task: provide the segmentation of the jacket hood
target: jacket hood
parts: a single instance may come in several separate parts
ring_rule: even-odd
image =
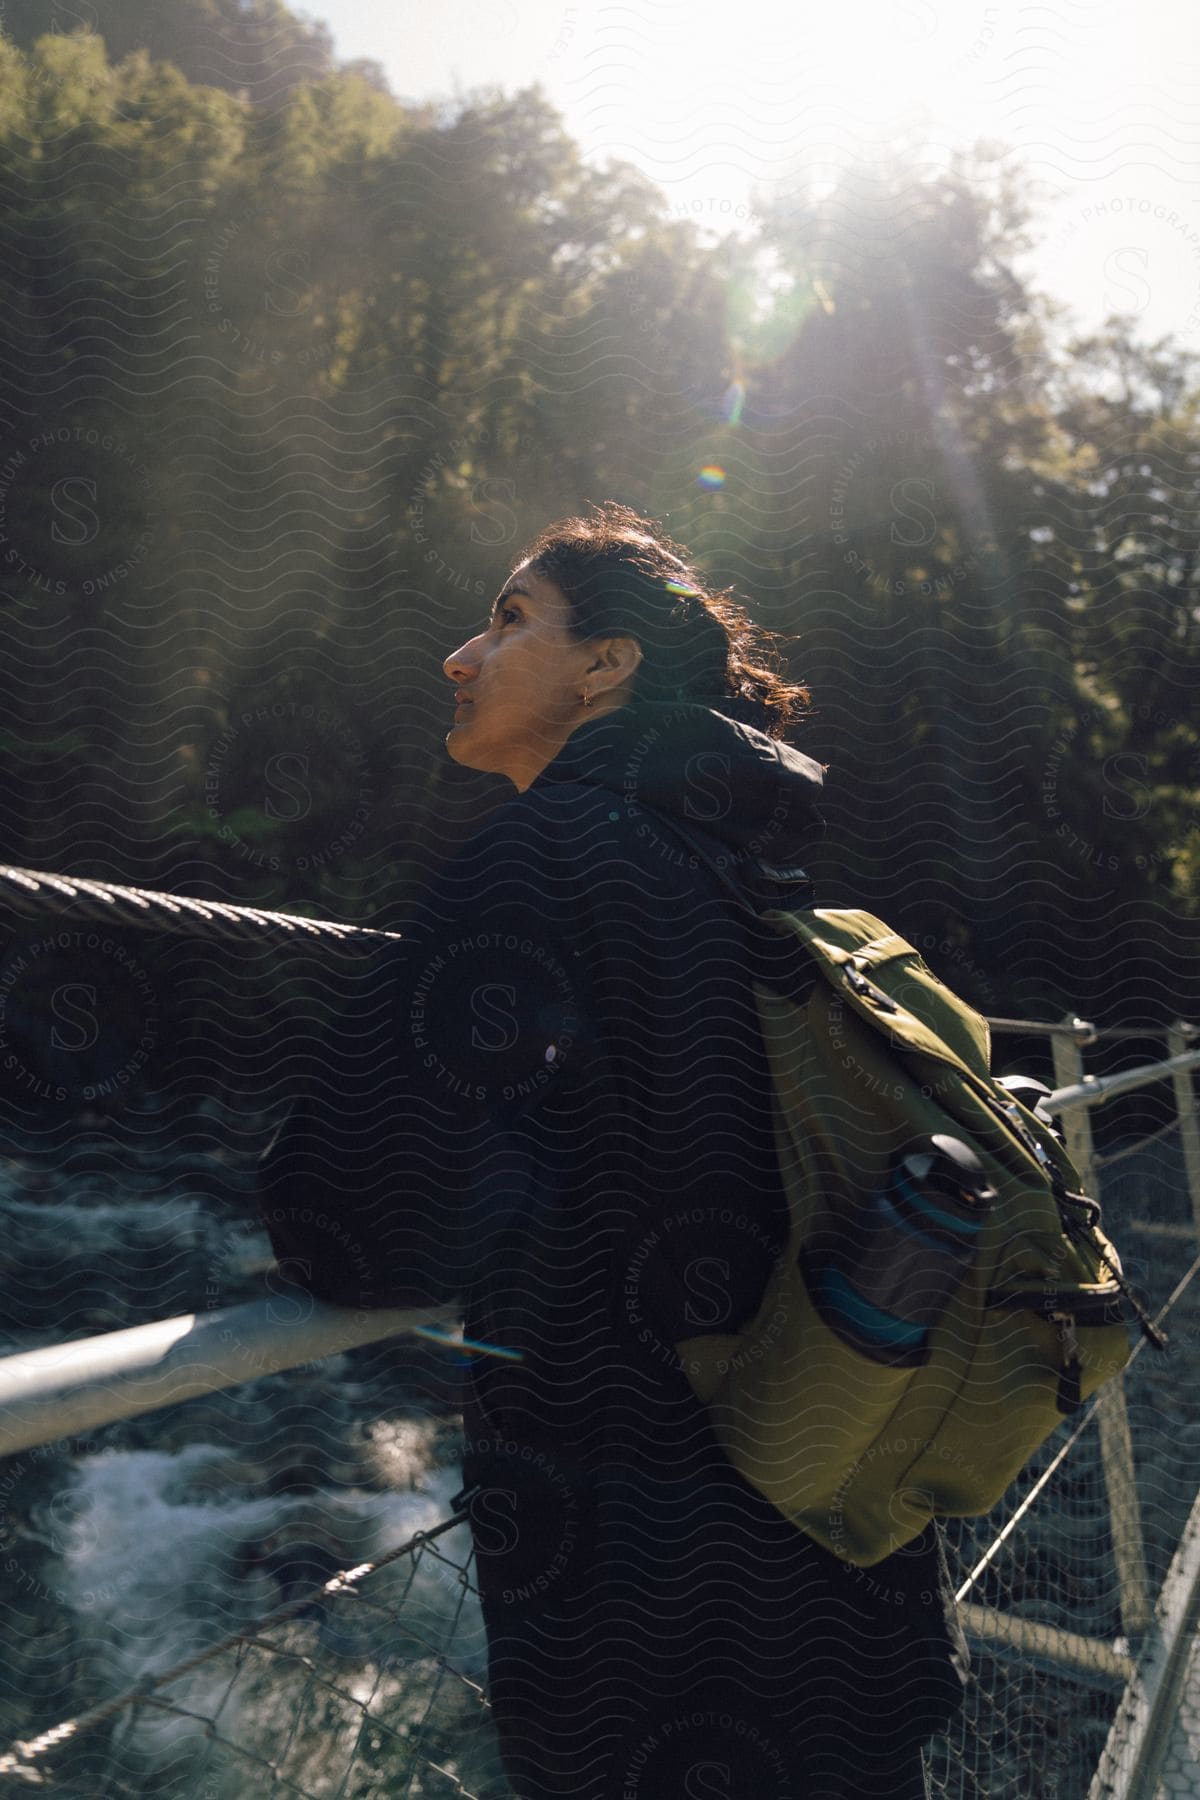
[[[715,837],[737,856],[748,855],[783,869],[800,863],[818,841],[824,828],[817,804],[822,782],[822,767],[813,759],[734,715],[744,710],[736,699],[711,703],[635,701],[579,726],[532,786],[569,781],[598,787],[620,797],[625,806],[676,818],[683,828]]]

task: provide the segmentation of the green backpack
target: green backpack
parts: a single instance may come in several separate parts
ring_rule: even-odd
[[[733,1466],[784,1515],[835,1554],[867,1567],[916,1538],[933,1517],[986,1514],[1057,1425],[1125,1366],[1132,1348],[1125,1321],[1134,1316],[1159,1349],[1166,1345],[1123,1278],[1118,1253],[1099,1227],[1099,1204],[1081,1193],[1078,1173],[1052,1130],[990,1074],[988,1023],[932,974],[915,948],[869,913],[854,910],[765,911],[755,917],[804,943],[816,974],[805,995],[789,999],[756,981],[754,991],[774,1088],[777,1149],[790,1208],[790,1235],[753,1320],[738,1335],[689,1339],[676,1350]],[[693,847],[745,904],[745,895],[688,835]]]

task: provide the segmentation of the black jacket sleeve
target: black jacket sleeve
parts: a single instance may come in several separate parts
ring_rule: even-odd
[[[516,800],[499,809],[419,901],[398,950],[376,955],[357,971],[338,970],[339,996],[332,1025],[322,1035],[289,1113],[260,1164],[260,1211],[284,1274],[317,1296],[338,1304],[370,1307],[440,1305],[465,1297],[497,1226],[482,1172],[502,1162],[505,1133],[555,1085],[559,1060],[569,1056],[578,1069],[588,1039],[574,862],[537,806]]]

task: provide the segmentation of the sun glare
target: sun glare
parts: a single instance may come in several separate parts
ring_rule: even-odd
[[[426,12],[387,0],[312,0],[312,9],[328,19],[342,54],[379,57],[400,95],[425,96],[488,84],[512,91],[540,83],[589,159],[634,163],[662,188],[669,212],[719,232],[755,232],[765,208],[827,191],[860,156],[908,142],[928,168],[985,139],[1007,166],[1021,165],[1043,190],[1045,209],[1035,227],[1030,277],[1093,328],[1115,312],[1149,333],[1177,334],[1200,344],[1200,253],[1189,136],[1196,95],[1195,27],[1186,0],[1141,0],[1136,20],[1115,0],[1066,9],[1006,6],[992,0],[852,0],[838,7],[796,0],[745,0],[734,9],[694,0],[644,0],[593,7],[556,0],[450,0]]]
[[[998,8],[975,0],[937,9],[926,0],[861,0],[848,7],[798,7],[787,0],[749,0],[737,9],[736,32],[725,9],[692,8],[686,29],[673,3],[611,10],[609,27],[597,30],[575,73],[574,109],[592,140],[607,135],[612,149],[633,153],[670,190],[699,163],[723,159],[745,179],[767,181],[788,173],[800,151],[853,152],[858,142],[875,139],[908,116],[928,115],[951,128],[970,111],[972,90],[988,72]]]

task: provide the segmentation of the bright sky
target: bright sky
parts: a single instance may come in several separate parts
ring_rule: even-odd
[[[339,56],[375,58],[402,98],[428,98],[491,83],[508,91],[539,80],[589,157],[629,159],[662,186],[670,207],[725,227],[764,201],[793,194],[798,167],[831,170],[848,159],[864,136],[890,138],[915,102],[931,154],[985,136],[1036,179],[1046,195],[1030,275],[1037,286],[1068,305],[1082,328],[1121,312],[1140,335],[1169,336],[1200,354],[1200,15],[1192,0],[1000,0],[849,0],[818,6],[806,0],[622,0],[570,6],[559,0],[301,0],[298,8],[330,25]]]

